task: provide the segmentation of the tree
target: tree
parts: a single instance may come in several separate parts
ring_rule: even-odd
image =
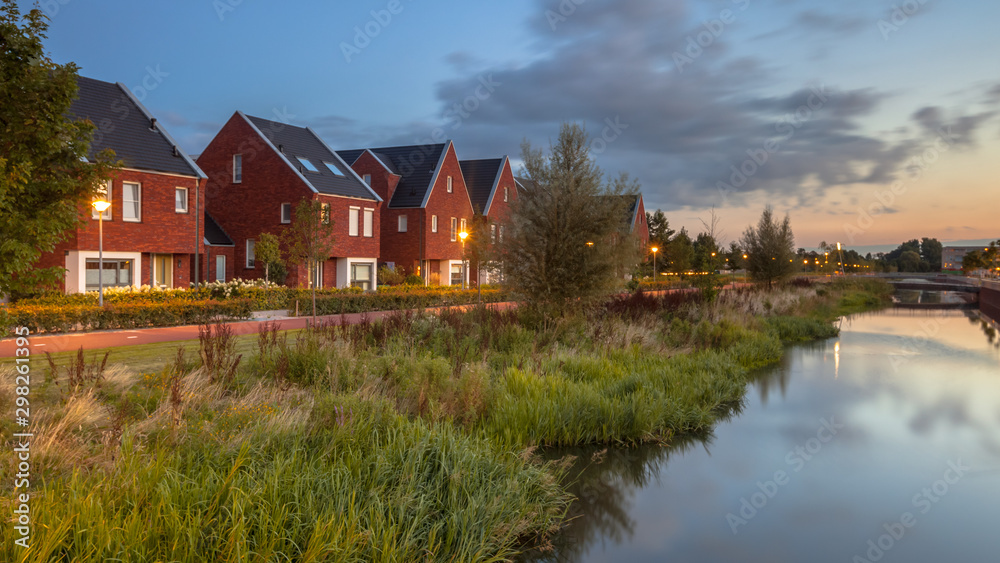
[[[647,226],[649,231],[650,243],[653,246],[657,246],[662,249],[666,247],[675,233],[675,231],[669,227],[669,222],[662,210],[658,209],[653,213],[646,212]]]
[[[940,271],[942,264],[943,245],[935,238],[924,237],[921,241],[920,250],[920,254],[922,261],[926,263],[930,271]]]
[[[254,248],[255,260],[260,262],[264,265],[265,273],[265,280],[270,282],[270,274],[271,266],[277,264],[281,264],[280,240],[276,235],[269,233],[261,233],[258,238]]]
[[[963,274],[968,275],[987,266],[987,263],[981,251],[976,250],[968,253],[962,258],[962,266]]]
[[[683,226],[681,231],[674,236],[668,246],[667,253],[667,259],[670,265],[670,270],[682,276],[693,267],[694,251],[692,240]]]
[[[589,140],[583,128],[575,124],[562,124],[558,139],[546,156],[540,149],[536,150],[526,141],[521,144],[524,172],[535,184],[535,188],[520,195],[512,206],[504,239],[501,245],[502,265],[506,283],[520,299],[536,310],[561,314],[574,304],[586,304],[607,293],[620,283],[619,274],[638,260],[639,245],[628,231],[628,207],[632,200],[626,197],[608,197],[629,195],[638,185],[621,175],[606,186],[602,184],[602,173],[589,154]]]
[[[776,282],[784,281],[795,273],[794,236],[791,229],[789,217],[787,213],[780,224],[775,220],[772,207],[766,206],[756,227],[749,226],[741,238],[741,245],[748,256],[747,263],[747,271],[752,280],[767,284],[769,288]]]
[[[908,250],[903,252],[897,260],[899,272],[917,272],[921,271],[921,259],[920,254],[912,250]]]
[[[51,252],[85,216],[82,212],[117,167],[110,150],[96,155],[88,154],[95,125],[88,121],[66,119],[77,92],[77,67],[72,63],[56,65],[44,51],[42,40],[48,27],[45,16],[37,7],[22,16],[14,0],[5,0],[0,8],[0,218],[0,294],[31,292],[55,284],[61,277],[63,268],[33,269],[43,252]]]
[[[334,224],[329,215],[329,208],[317,200],[303,199],[296,206],[292,223],[283,235],[288,251],[288,258],[291,263],[306,267],[312,294],[312,316],[314,326],[316,319],[316,284],[312,282],[313,274],[318,266],[329,258],[334,244],[333,229]]]
[[[464,254],[463,259],[467,261],[470,268],[474,268],[477,273],[476,286],[480,287],[480,282],[485,271],[494,277],[502,272],[495,261],[496,255],[495,250],[497,245],[494,239],[499,235],[498,230],[500,225],[493,222],[488,218],[480,215],[475,218],[470,225],[467,238],[464,244]]]

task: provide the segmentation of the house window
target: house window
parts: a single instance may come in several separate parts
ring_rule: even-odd
[[[246,268],[251,269],[255,268],[255,239],[247,239],[246,244]]]
[[[311,274],[311,283],[314,287],[319,288],[323,288],[323,278],[324,264],[321,262],[314,262]]]
[[[330,224],[331,218],[331,208],[329,203],[321,203],[321,220],[324,225]]]
[[[454,242],[457,240],[457,229],[458,223],[457,218],[451,217],[451,223],[450,240]]]
[[[282,203],[280,210],[280,219],[283,224],[291,223],[292,217],[292,208],[291,203]]]
[[[226,274],[226,255],[216,255],[216,266],[215,281],[225,282]]]
[[[459,231],[462,232],[467,232],[467,225],[466,220],[467,219],[463,218],[460,221],[460,227]]]
[[[325,166],[336,176],[343,177],[344,173],[334,164],[329,162],[324,162]]]
[[[407,232],[407,219],[406,215],[400,215],[398,218],[398,232]]]
[[[99,258],[87,258],[85,266],[85,277],[86,291],[98,291],[102,280],[104,288],[133,286],[133,260],[103,259],[103,272],[99,280],[100,264]]]
[[[496,227],[498,227],[494,224],[491,224],[490,227],[491,242],[492,244],[496,244],[497,240],[497,231]]]
[[[242,179],[242,154],[235,154],[233,157],[233,183],[241,183]]]
[[[508,196],[509,198],[508,187],[505,186],[504,189],[504,196],[503,200],[504,202],[508,202],[509,201]]]
[[[302,166],[307,170],[311,172],[318,172],[319,170],[307,159],[303,157],[297,157],[297,159]],[[328,164],[328,167],[332,166]]]
[[[359,223],[360,207],[349,207],[349,236],[359,236]]]
[[[175,190],[175,212],[180,213],[188,213],[188,188],[177,187]]]
[[[498,239],[501,244],[503,241],[504,230],[504,226],[502,224],[499,228],[498,235]]]
[[[137,222],[141,221],[141,186],[137,183],[126,183],[123,184],[123,195],[122,199],[123,217],[123,221]]]
[[[453,180],[451,176],[447,176],[447,192],[449,193],[453,193]]]
[[[374,269],[374,265],[371,263],[355,263],[351,265],[351,287],[358,287],[366,291],[372,290],[372,276]]]
[[[173,277],[172,273],[173,255],[169,254],[154,254],[152,257],[152,270],[151,275],[152,281],[151,285],[162,288],[167,288],[172,287],[172,281]]]
[[[438,219],[437,215],[432,215],[431,225],[431,229],[433,233],[437,233],[438,231]]]
[[[373,237],[373,227],[374,209],[369,209],[364,209],[363,224],[363,235],[366,237]]]
[[[453,263],[451,265],[450,280],[450,284],[453,285],[461,286],[463,282],[462,267],[461,263],[457,264]]]
[[[112,196],[111,181],[109,180],[98,186],[96,190],[97,194],[93,201],[101,199],[110,203],[112,203]],[[103,212],[103,220],[107,221],[113,219],[110,205],[109,208]],[[95,220],[99,218],[99,213],[96,209],[92,209],[92,218]]]
[[[363,177],[364,183],[370,186],[371,184],[371,174],[365,174]]]

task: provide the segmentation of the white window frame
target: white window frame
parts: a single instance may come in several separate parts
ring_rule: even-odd
[[[460,221],[459,232],[468,232],[467,229],[467,223],[465,218],[461,218]]]
[[[349,208],[349,229],[348,236],[356,237],[360,235],[360,215],[361,207],[351,206]]]
[[[122,211],[122,220],[126,222],[141,222],[142,214],[142,209],[141,200],[142,188],[141,183],[133,182],[123,182],[122,187],[123,194],[121,199]],[[135,186],[136,190],[134,201],[126,198],[126,189],[131,186]],[[133,204],[136,214],[136,218],[131,218],[126,215],[127,208]]]
[[[288,224],[292,222],[292,203],[280,203],[280,222],[283,224]],[[287,211],[287,217],[286,214],[286,209]]]
[[[246,256],[245,265],[246,269],[255,269],[255,239],[246,239]]]
[[[509,189],[506,185],[504,188],[504,202],[508,202],[509,200]]]
[[[215,281],[221,282],[225,282],[226,266],[226,262],[227,258],[224,254],[216,255],[215,268]],[[219,276],[219,271],[220,261],[221,259],[221,267],[222,277]]]
[[[501,244],[503,241],[504,229],[504,225],[500,225],[498,231],[498,240]]]
[[[450,239],[453,243],[457,240],[458,222],[457,218],[453,217],[451,219],[451,225]]]
[[[103,188],[98,188],[98,197],[103,195],[106,201],[111,204],[103,213],[103,220],[108,221],[112,220],[112,214],[113,200],[112,202],[113,185],[111,180],[106,180],[103,185]],[[100,212],[92,208],[92,220],[98,220]],[[97,197],[93,200],[96,201]]]
[[[447,176],[447,193],[453,193],[453,180],[452,176]]]
[[[432,215],[431,225],[431,229],[432,233],[437,233],[438,231],[438,219],[437,215]]]
[[[363,181],[369,186],[371,186],[371,182],[372,178],[371,174],[364,174],[363,177]]]
[[[328,203],[321,203],[321,220],[322,224],[326,225],[330,224],[331,220],[331,205]]]
[[[497,225],[491,223],[490,228],[491,240],[491,244],[496,244],[497,240]]]
[[[398,232],[402,233],[407,232],[407,216],[404,214],[398,216],[397,220],[397,224]]]
[[[373,229],[374,223],[374,208],[365,208],[363,211],[363,236],[365,237],[372,238],[374,235]]]
[[[232,183],[237,184],[242,183],[242,154],[234,154],[233,156]]]
[[[175,213],[188,213],[189,211],[188,188],[184,187],[175,187]],[[182,209],[177,206],[177,193],[184,192],[184,205]]]

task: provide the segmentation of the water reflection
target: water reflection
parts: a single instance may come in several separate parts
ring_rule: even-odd
[[[688,438],[670,445],[622,449],[587,448],[548,453],[577,456],[568,477],[579,500],[572,508],[571,521],[547,552],[528,554],[522,561],[541,562],[655,561],[742,562],[851,561],[907,510],[916,514],[917,524],[882,559],[912,563],[948,560],[987,561],[996,559],[995,522],[1000,520],[1000,471],[1000,349],[997,324],[973,311],[923,311],[896,309],[844,319],[840,338],[791,348],[780,365],[757,373],[743,409],[709,435]],[[924,513],[912,500],[943,477],[949,463],[959,461],[974,468]],[[733,525],[729,515],[738,516],[744,523]],[[788,478],[773,487],[780,472]]]

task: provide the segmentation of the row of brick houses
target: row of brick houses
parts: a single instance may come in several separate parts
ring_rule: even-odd
[[[377,267],[385,264],[422,277],[427,284],[453,285],[463,283],[461,231],[471,230],[472,221],[488,221],[491,241],[502,240],[505,220],[519,192],[531,188],[531,182],[514,176],[508,157],[460,161],[454,143],[336,150],[311,129],[235,112],[195,161],[184,153],[163,127],[124,85],[80,77],[78,98],[71,107],[72,116],[91,120],[98,127],[91,146],[91,155],[111,147],[124,166],[107,184],[106,193],[113,206],[104,214],[104,286],[132,286],[187,287],[191,282],[263,278],[263,267],[255,259],[254,245],[262,233],[282,234],[292,224],[294,207],[305,198],[319,202],[334,225],[334,244],[330,258],[310,271],[305,266],[289,265],[286,285],[375,289]],[[72,293],[97,289],[97,212],[86,208],[84,221],[54,252],[43,255],[40,267],[60,266],[66,269],[64,291]],[[632,206],[632,230],[644,244],[649,239],[640,195]],[[471,270],[471,283],[489,283],[488,276]]]

